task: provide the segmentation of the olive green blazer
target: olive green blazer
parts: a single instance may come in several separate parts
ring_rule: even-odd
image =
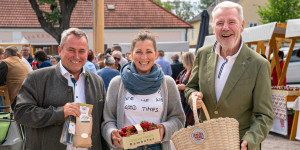
[[[226,82],[218,103],[217,102],[215,90],[215,78],[218,55],[213,50],[213,45],[202,48],[198,50],[190,78],[185,90],[185,94],[187,101],[192,92],[199,91],[203,93],[203,100],[207,108],[211,118],[225,117],[229,117],[237,119],[239,123],[240,139],[248,141],[248,147],[250,150],[255,149],[260,149],[260,144],[266,137],[273,124],[273,116],[270,77],[270,63],[253,50],[252,50],[244,44],[234,64]],[[201,119],[206,120],[204,113],[201,113]]]

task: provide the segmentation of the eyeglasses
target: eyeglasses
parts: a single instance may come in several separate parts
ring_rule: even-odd
[[[120,61],[120,58],[114,57],[114,59]]]

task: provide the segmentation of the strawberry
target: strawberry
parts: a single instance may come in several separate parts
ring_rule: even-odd
[[[122,131],[119,131],[119,135],[122,137],[126,136],[124,135],[126,134]]]
[[[153,125],[147,121],[142,121],[140,124],[142,128],[146,130],[147,132],[149,128],[149,126]]]
[[[128,127],[124,127],[120,130],[123,131],[124,134],[126,132],[126,128]]]
[[[133,126],[128,126],[126,130],[127,131],[131,133],[134,131],[135,127]]]

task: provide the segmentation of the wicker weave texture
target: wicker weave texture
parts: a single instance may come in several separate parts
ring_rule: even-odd
[[[204,103],[201,103],[201,107],[203,110],[207,119],[208,120],[200,124],[199,120],[196,107],[192,107],[193,112],[195,121],[195,126],[188,126],[187,128],[183,128],[173,134],[171,138],[177,150],[194,150],[198,149],[205,150],[240,150],[239,139],[239,124],[237,120],[233,118],[227,118],[210,119],[208,112]],[[196,99],[194,99],[192,105],[196,106]]]
[[[176,150],[194,150],[198,149],[205,150],[238,150],[240,149],[239,140],[239,132],[238,125],[239,127],[238,121],[232,118],[219,118],[217,119],[212,119],[196,125],[187,127],[188,128],[183,128],[172,135],[172,140],[176,148]],[[206,134],[206,139],[201,143],[196,143],[193,139],[192,134],[193,136],[193,131],[198,128],[200,128],[204,130]]]

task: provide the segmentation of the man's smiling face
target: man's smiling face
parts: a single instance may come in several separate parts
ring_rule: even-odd
[[[72,34],[68,36],[65,43],[63,47],[59,46],[58,49],[59,55],[61,58],[61,62],[65,69],[75,76],[80,74],[81,71],[86,62],[88,54],[88,46],[87,39],[84,37],[78,37]]]
[[[214,33],[218,42],[222,45],[222,49],[234,49],[239,47],[241,34],[243,31],[244,27],[244,23],[245,23],[239,16],[238,10],[235,8],[220,8],[215,11],[214,18],[213,27]]]

